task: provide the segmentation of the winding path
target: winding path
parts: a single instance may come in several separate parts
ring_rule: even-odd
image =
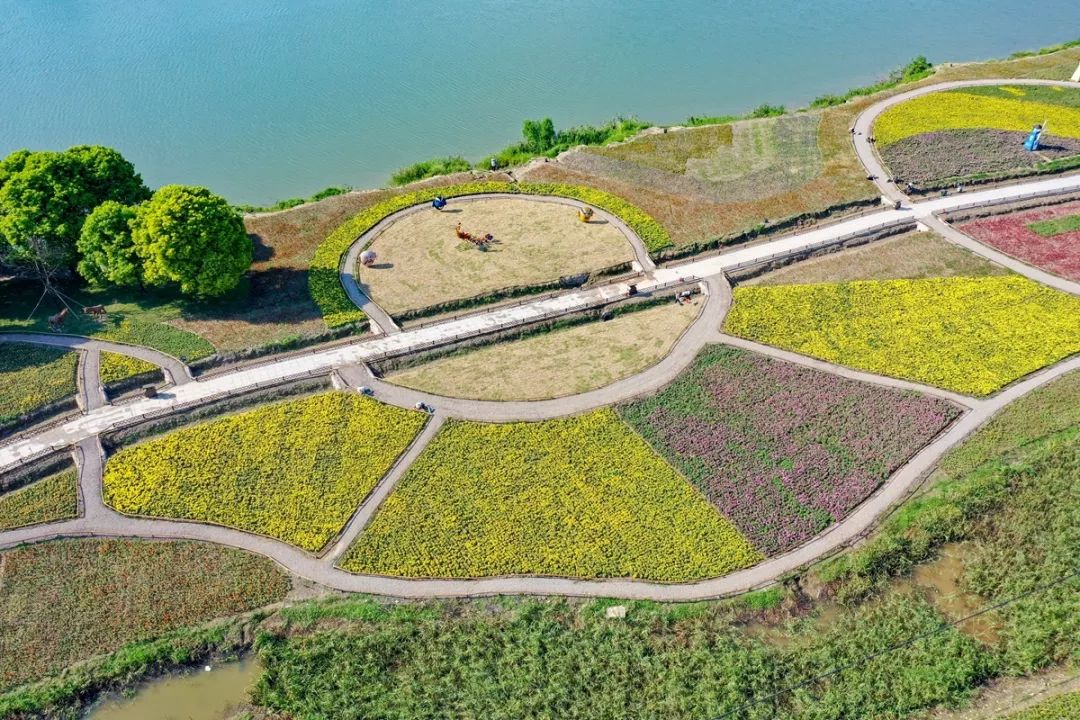
[[[618,283],[494,309],[407,331],[387,326],[381,336],[192,381],[186,367],[173,358],[136,354],[132,346],[48,334],[18,341],[18,335],[0,335],[0,341],[38,342],[92,351],[108,350],[141,357],[164,367],[178,385],[157,398],[88,410],[84,416],[33,436],[0,446],[0,473],[41,452],[73,447],[79,467],[81,518],[0,533],[0,548],[64,537],[87,535],[126,537],[184,538],[218,543],[266,555],[296,575],[336,589],[413,598],[513,594],[596,596],[674,601],[712,598],[766,586],[780,577],[841,548],[871,530],[882,514],[904,499],[945,454],[1013,401],[1069,372],[1080,371],[1080,355],[1031,375],[987,399],[978,400],[914,383],[860,372],[722,334],[719,330],[732,298],[723,271],[891,225],[900,226],[918,219],[956,242],[1038,281],[1076,294],[1076,284],[1048,275],[980,245],[938,220],[934,214],[981,203],[1008,203],[1035,193],[1080,192],[1080,176],[1073,175],[906,204],[901,209],[884,211],[672,267],[660,268],[638,261],[649,274],[637,283],[641,292],[655,291],[681,279],[701,279],[708,297],[702,313],[664,360],[639,375],[587,393],[548,401],[511,403],[439,398],[372,379],[363,363],[387,356],[415,352],[465,336],[481,334],[599,306],[626,296],[626,284]],[[726,343],[854,379],[945,397],[967,409],[960,419],[901,468],[852,514],[800,547],[723,577],[693,583],[665,584],[632,580],[581,580],[541,577],[510,577],[473,580],[425,580],[353,575],[333,566],[448,416],[491,421],[536,420],[576,413],[650,393],[670,383],[710,341]],[[292,377],[333,371],[353,386],[371,386],[382,401],[409,407],[422,400],[436,406],[436,413],[404,454],[352,517],[335,544],[320,558],[273,539],[209,524],[127,517],[104,506],[101,496],[102,455],[98,434],[138,421],[145,413],[179,411],[191,405]],[[898,95],[869,108],[855,125],[867,128],[884,108],[919,94],[971,84],[1059,83],[1010,79],[941,84]],[[886,195],[891,189],[869,142],[861,149],[856,135],[856,149]],[[349,251],[355,256],[364,243],[360,237]]]

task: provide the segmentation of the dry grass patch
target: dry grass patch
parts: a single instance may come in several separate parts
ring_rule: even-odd
[[[393,374],[387,379],[397,384],[440,395],[487,400],[537,400],[584,392],[604,386],[642,371],[662,359],[697,315],[700,307],[673,303],[619,316],[607,322],[592,322],[515,341],[497,344],[439,360]]]
[[[859,280],[917,279],[937,277],[1007,275],[1010,271],[947,241],[935,232],[905,234],[815,258],[799,262],[746,281],[742,285],[777,285],[840,282]]]
[[[580,223],[573,208],[559,203],[510,198],[451,202],[452,213],[424,210],[404,216],[385,229],[370,246],[379,255],[375,267],[358,267],[359,282],[375,301],[391,314],[492,292],[503,288],[553,281],[559,277],[613,266],[633,259],[633,250],[620,231],[606,222]],[[455,224],[474,234],[492,234],[496,240],[486,252],[455,236]]]

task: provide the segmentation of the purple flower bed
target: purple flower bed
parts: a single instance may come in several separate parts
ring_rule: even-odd
[[[1080,139],[1049,137],[1037,154],[1023,149],[1023,143],[1029,133],[984,129],[963,129],[928,132],[903,139],[881,150],[882,156],[893,176],[917,185],[952,178],[961,178],[983,173],[996,173],[1035,167],[1042,163],[1080,154]]]
[[[719,344],[702,351],[692,368],[658,396],[620,407],[621,416],[690,479],[766,556],[793,548],[847,515],[909,458],[959,415],[959,408],[943,400],[862,383]]]

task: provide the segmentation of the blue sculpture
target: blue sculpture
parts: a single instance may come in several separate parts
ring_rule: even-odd
[[[447,203],[446,197],[440,196],[435,197],[432,201],[432,207],[437,210],[441,210],[446,207]]]
[[[1025,149],[1029,151],[1035,151],[1039,149],[1039,142],[1044,129],[1043,124],[1036,124],[1024,144]]]

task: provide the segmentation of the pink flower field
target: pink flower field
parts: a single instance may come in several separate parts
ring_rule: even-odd
[[[1030,223],[1080,214],[1080,201],[976,220],[958,226],[961,230],[977,240],[1033,266],[1071,280],[1080,280],[1080,231],[1067,232],[1051,235],[1040,235],[1028,227]]]

